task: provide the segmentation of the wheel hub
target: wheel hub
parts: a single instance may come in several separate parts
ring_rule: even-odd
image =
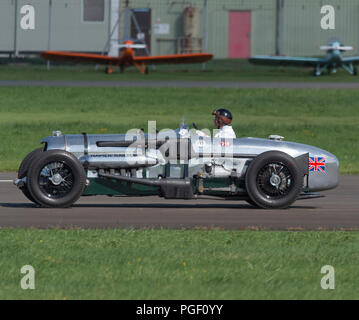
[[[259,189],[266,198],[271,198],[273,199],[285,197],[290,191],[292,187],[292,176],[290,171],[287,166],[282,163],[278,162],[273,162],[266,165],[259,170],[258,175],[256,179],[257,183]]]
[[[68,195],[72,190],[74,186],[74,175],[72,170],[66,163],[59,161],[53,161],[55,162],[50,162],[43,166],[43,168],[41,169],[39,178],[40,190],[48,197],[55,199],[59,199],[64,197]]]
[[[62,176],[58,173],[54,174],[51,178],[48,179],[55,185],[60,185],[63,181],[63,180]]]
[[[276,174],[273,173],[270,178],[270,184],[275,187],[278,188],[281,182],[281,178]]]

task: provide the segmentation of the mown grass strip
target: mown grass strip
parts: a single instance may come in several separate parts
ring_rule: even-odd
[[[296,82],[300,81],[313,82],[357,82],[357,77],[350,76],[343,68],[338,68],[338,72],[334,75],[329,75],[326,73],[319,77],[313,77],[313,68],[293,67],[261,66],[251,64],[245,59],[215,59],[207,62],[205,70],[202,69],[202,64],[183,64],[157,65],[155,69],[149,66],[149,74],[143,75],[134,67],[127,68],[124,73],[120,73],[118,69],[110,75],[105,74],[105,66],[100,66],[96,71],[94,65],[70,64],[66,65],[53,63],[49,72],[45,61],[37,61],[38,64],[31,63],[9,64],[0,60],[0,72],[2,80],[41,80],[102,81],[147,81],[149,80],[162,81],[264,81],[268,82],[279,81],[286,82],[291,81]]]
[[[234,115],[233,126],[239,137],[249,136],[266,138],[270,134],[280,134],[287,140],[313,145],[334,153],[341,160],[341,173],[359,173],[359,92],[354,90],[329,90],[229,89],[138,88],[134,89],[114,88],[0,88],[0,166],[0,170],[16,170],[26,154],[39,146],[39,142],[42,138],[51,134],[53,130],[59,129],[66,133],[78,134],[82,132],[95,133],[123,133],[132,128],[147,128],[147,120],[156,120],[158,129],[177,128],[181,117],[185,116],[189,124],[195,121],[199,128],[213,129],[212,109],[224,106],[230,109]]]
[[[0,299],[358,299],[359,295],[358,246],[359,232],[298,232],[198,230],[82,230],[70,229],[66,230],[2,229],[0,233]],[[32,265],[35,269],[35,290],[21,290],[20,285],[21,275],[20,268],[24,265]],[[335,290],[323,290],[319,284],[323,276],[320,272],[323,265],[332,265],[335,270]]]

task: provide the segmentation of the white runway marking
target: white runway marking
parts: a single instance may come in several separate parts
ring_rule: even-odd
[[[8,182],[6,183],[10,182],[13,182],[13,180],[0,180],[0,182]]]

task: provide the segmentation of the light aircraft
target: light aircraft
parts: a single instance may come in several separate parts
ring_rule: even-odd
[[[322,58],[308,57],[273,56],[254,56],[249,59],[249,62],[254,64],[298,66],[311,66],[315,68],[313,72],[313,76],[320,76],[326,69],[329,74],[336,73],[336,68],[341,67],[347,71],[350,75],[357,75],[357,70],[355,65],[359,63],[359,56],[345,57],[342,56],[342,52],[353,50],[353,46],[342,46],[338,40],[331,40],[328,45],[319,46],[319,48],[326,51],[326,56]]]
[[[100,64],[107,65],[106,69],[106,73],[113,73],[113,67],[119,66],[121,73],[127,67],[134,66],[143,74],[147,74],[148,72],[147,64],[162,64],[195,63],[202,63],[211,59],[214,55],[207,53],[174,54],[170,55],[150,56],[135,56],[133,49],[138,49],[146,47],[142,44],[135,44],[130,40],[117,46],[121,48],[125,49],[122,54],[118,57],[95,54],[78,53],[72,52],[50,51],[41,52],[41,57],[46,60],[55,61],[65,61],[87,63]]]

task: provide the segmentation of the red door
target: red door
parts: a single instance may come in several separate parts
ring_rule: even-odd
[[[250,57],[250,44],[251,12],[249,11],[230,11],[229,14],[229,58],[246,58]]]

